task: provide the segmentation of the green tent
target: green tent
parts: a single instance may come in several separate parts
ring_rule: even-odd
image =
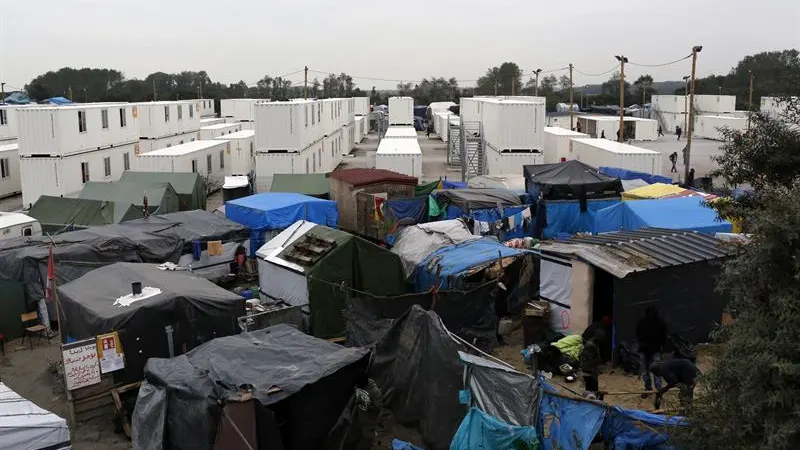
[[[44,233],[51,233],[63,230],[70,224],[78,228],[83,228],[91,226],[100,226],[118,223],[144,217],[143,211],[130,203],[104,201],[76,198],[71,198],[48,196],[41,196],[26,214],[40,221]]]
[[[312,335],[322,338],[331,338],[345,336],[345,322],[342,315],[348,295],[357,295],[355,291],[364,292],[377,296],[394,296],[406,293],[405,280],[402,263],[398,256],[368,241],[345,232],[306,222],[301,228],[291,227],[296,239],[279,253],[261,264],[271,264],[270,276],[261,280],[261,290],[270,297],[270,291],[281,297],[283,292],[298,296],[296,304],[308,302],[311,319]],[[307,298],[303,298],[306,290],[295,285],[300,279],[307,288]],[[287,236],[278,235],[274,239],[285,244]],[[297,267],[302,268],[302,273],[298,275]],[[265,246],[280,245],[272,242]],[[342,284],[348,288],[342,290]]]
[[[86,199],[130,203],[139,208],[144,208],[144,197],[147,197],[149,214],[165,214],[179,211],[180,202],[177,194],[170,183],[131,182],[127,181],[109,182],[96,182],[88,181],[84,187],[78,198]]]
[[[289,192],[303,194],[319,198],[328,199],[330,189],[329,182],[325,173],[318,173],[316,174],[274,174],[270,191],[273,192]]]
[[[191,172],[146,172],[124,171],[119,181],[128,182],[151,183],[167,183],[171,184],[178,197],[180,203],[179,207],[180,211],[197,210],[195,209],[206,210],[206,189],[202,178],[199,174]]]

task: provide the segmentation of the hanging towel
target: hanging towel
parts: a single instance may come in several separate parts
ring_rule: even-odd
[[[223,248],[222,241],[208,241],[207,248],[208,256],[217,256],[222,255],[224,251]]]

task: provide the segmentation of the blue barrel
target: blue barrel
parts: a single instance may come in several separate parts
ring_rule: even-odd
[[[200,260],[202,251],[201,245],[201,241],[199,240],[194,240],[192,243],[192,249],[193,259],[196,260]]]

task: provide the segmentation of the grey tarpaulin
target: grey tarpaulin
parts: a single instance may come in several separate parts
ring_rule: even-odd
[[[221,255],[209,256],[207,250],[202,250],[200,260],[195,260],[193,254],[185,254],[181,256],[178,264],[182,270],[188,270],[191,265],[191,275],[201,277],[216,282],[224,278],[231,273],[230,264],[234,261],[237,250],[241,247],[245,250],[245,255],[249,254],[249,239],[241,243],[237,242],[228,242],[223,244],[223,252]]]
[[[537,380],[533,377],[489,360],[465,353],[459,352],[460,357],[464,365],[464,384],[471,394],[472,405],[477,407],[491,416],[509,424],[536,427],[539,419],[539,407],[541,396],[541,387]]]
[[[466,213],[476,209],[496,208],[498,204],[504,206],[521,205],[520,196],[509,190],[493,188],[488,188],[484,189],[464,189],[444,190],[436,194],[436,200],[440,205],[453,204]]]
[[[391,410],[398,423],[419,428],[428,448],[432,450],[447,449],[467,409],[459,403],[458,394],[462,384],[462,369],[458,355],[459,346],[450,336],[435,313],[424,310],[415,304],[404,316],[397,320],[375,345],[370,375],[382,390],[385,407]]]
[[[200,210],[184,211],[161,215],[157,215],[146,218],[129,221],[121,225],[125,227],[157,227],[156,232],[160,234],[170,234],[185,240],[190,248],[192,241],[198,239],[202,241],[219,240],[225,242],[235,240],[246,240],[249,236],[249,232],[246,227],[217,214]]]
[[[472,234],[462,220],[453,219],[414,225],[405,228],[398,233],[397,239],[391,251],[399,256],[402,261],[406,278],[410,278],[419,263],[435,251],[442,247],[480,238]]]

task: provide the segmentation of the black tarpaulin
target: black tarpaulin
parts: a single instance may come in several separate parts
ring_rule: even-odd
[[[140,390],[132,420],[134,449],[212,449],[225,404],[243,400],[240,389],[248,389],[247,397],[256,400],[256,423],[258,430],[259,449],[278,448],[268,442],[279,432],[284,449],[324,448],[327,436],[351,398],[357,378],[365,372],[369,363],[369,349],[347,348],[305,334],[287,325],[276,325],[263,330],[216,339],[181,356],[169,359],[151,358],[145,369],[145,381]]]
[[[201,210],[192,210],[152,216],[126,222],[122,225],[126,227],[156,227],[159,234],[170,234],[190,242],[197,239],[202,241],[215,240],[221,240],[225,242],[232,240],[245,240],[249,235],[247,228],[220,215]]]
[[[579,161],[573,160],[562,163],[523,166],[527,193],[538,195],[537,189],[542,193],[545,200],[569,200],[607,198],[620,197],[623,190],[620,179],[607,176],[600,173],[596,169]]]
[[[506,206],[522,205],[519,195],[509,190],[493,188],[478,189],[474,188],[462,189],[444,190],[436,194],[436,200],[441,205],[451,204],[456,206],[466,213],[478,209],[495,208],[499,205]]]

